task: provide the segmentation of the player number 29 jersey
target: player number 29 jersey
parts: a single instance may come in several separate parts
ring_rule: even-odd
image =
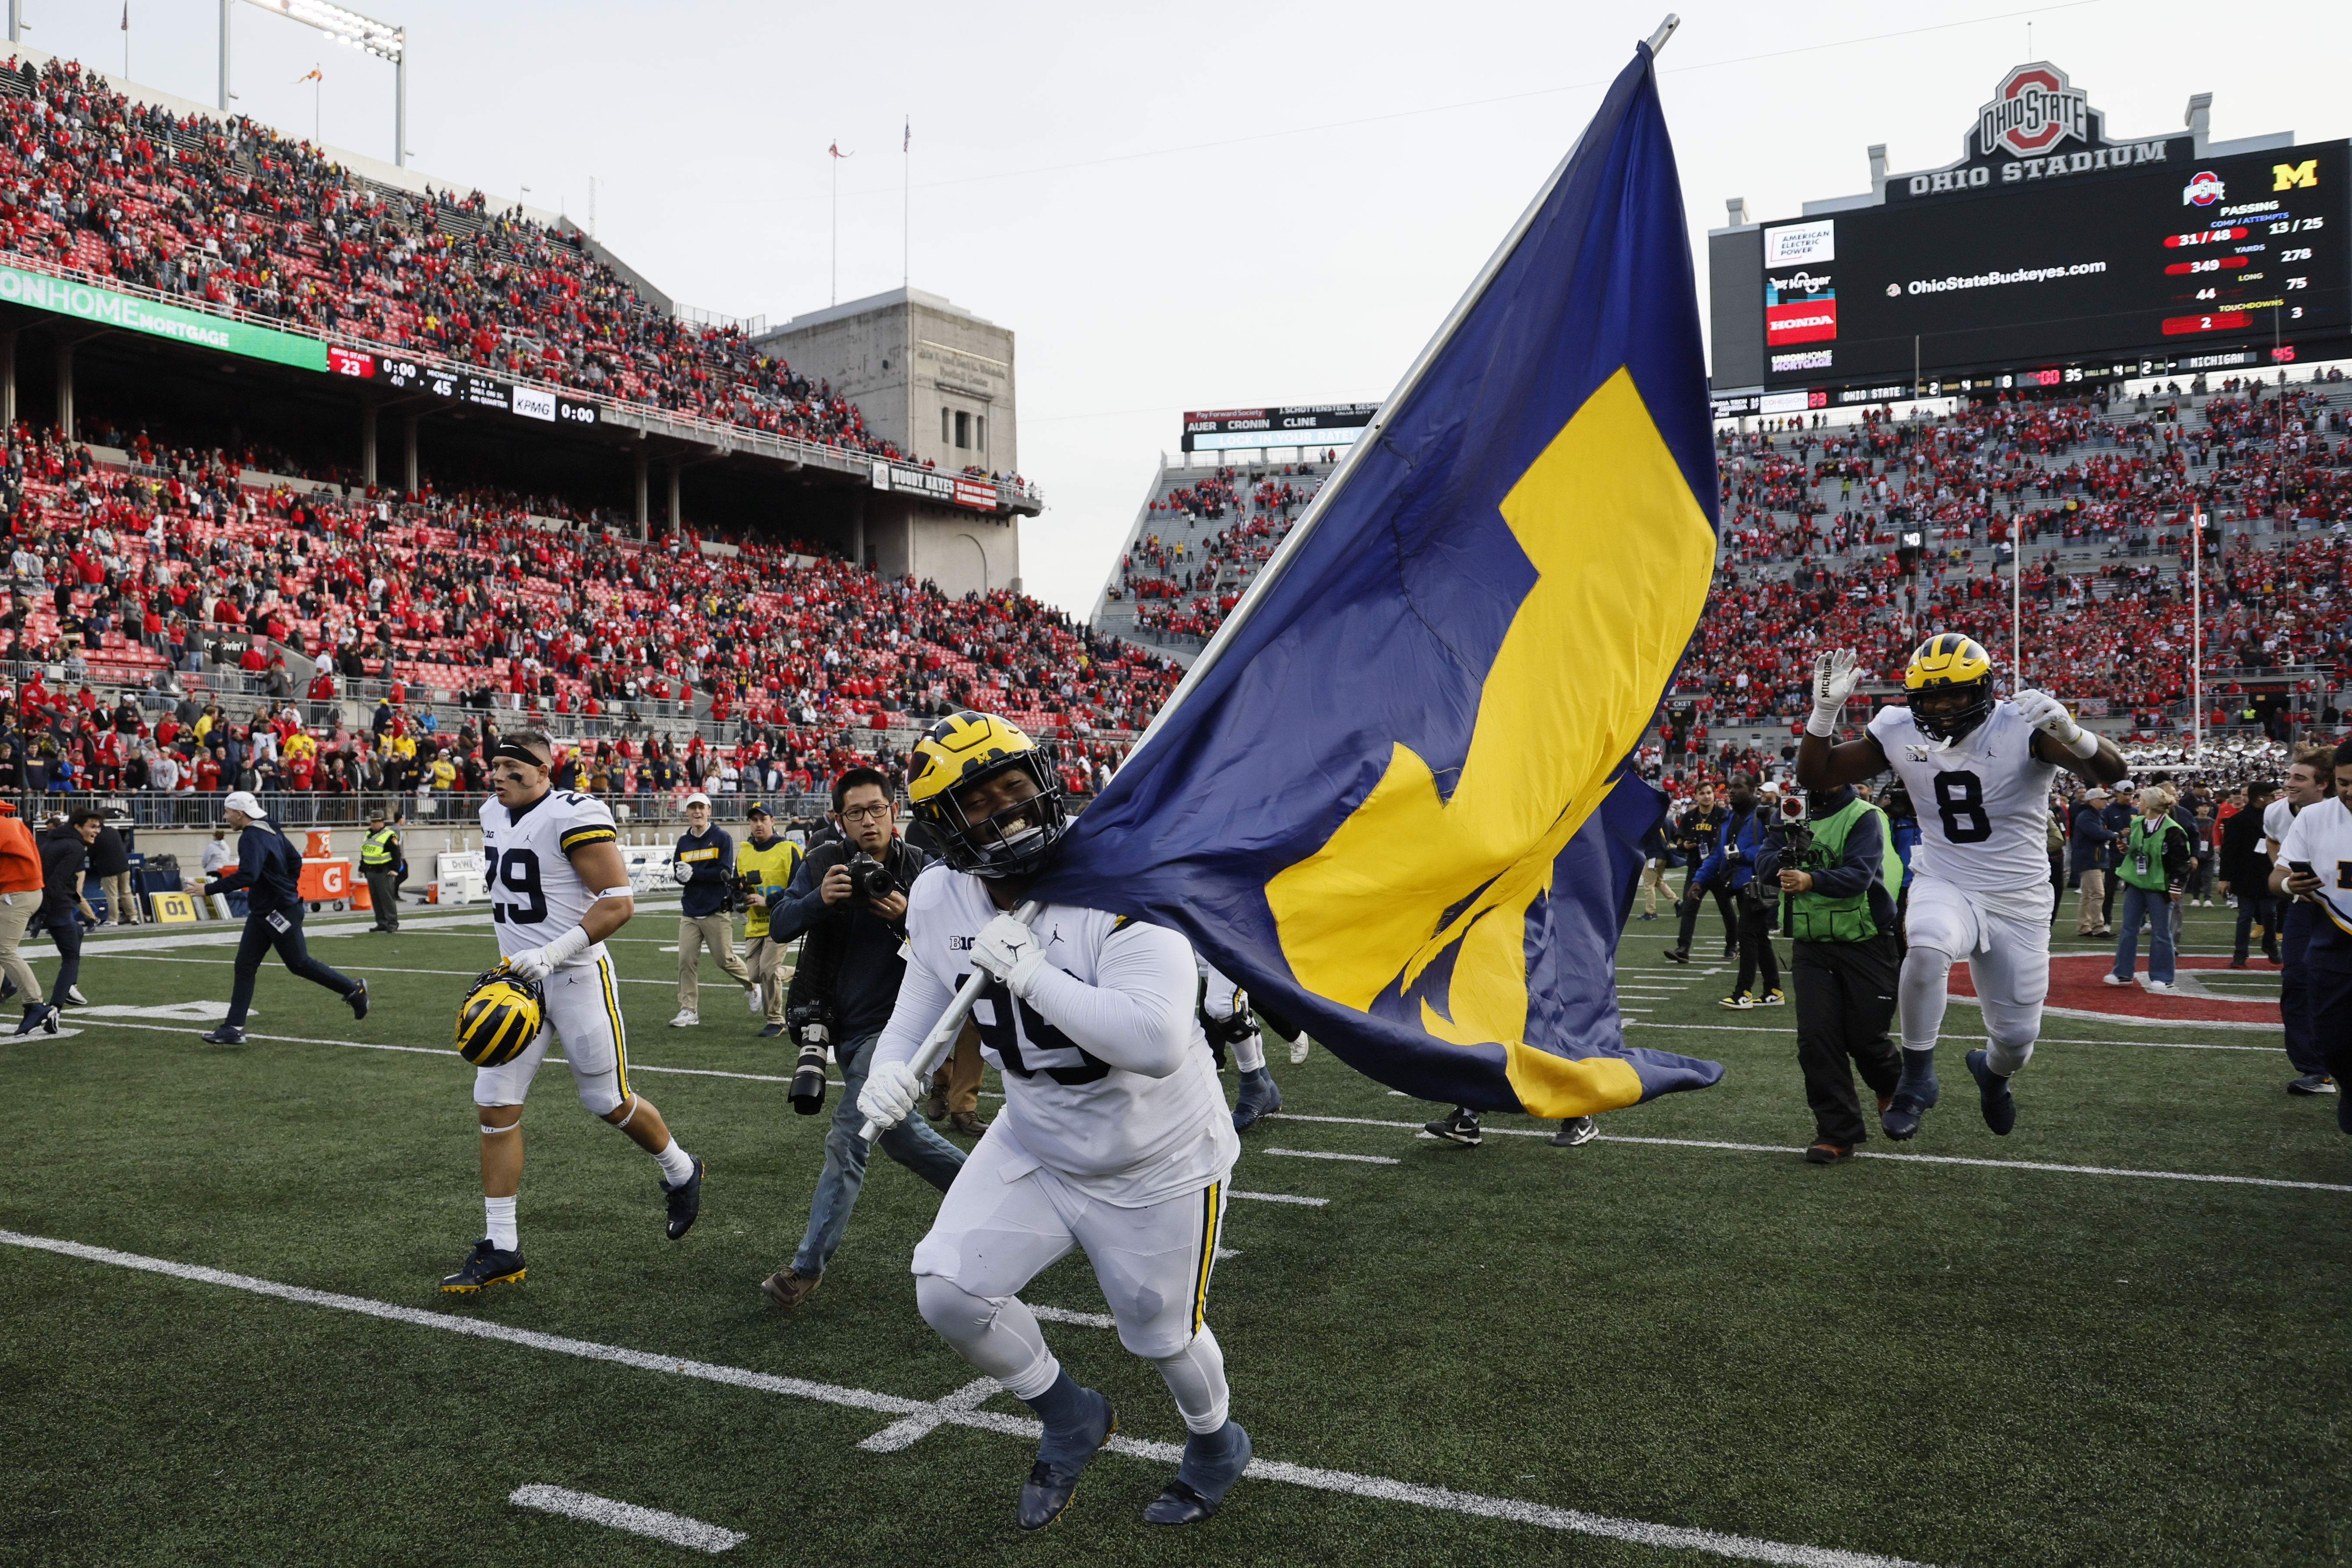
[[[530,806],[513,812],[492,797],[479,810],[491,914],[502,956],[535,949],[580,924],[602,889],[589,887],[571,864],[570,852],[590,843],[618,841],[613,814],[600,800],[575,792],[551,789]],[[575,956],[566,968],[592,964],[605,954],[600,942]]]
[[[1948,748],[1919,731],[1907,707],[1885,706],[1867,726],[1911,797],[1921,835],[1912,861],[1914,871],[1976,892],[2046,897],[2051,875],[2047,835],[2050,789],[2056,768],[2033,756],[2031,738],[2036,732],[2011,704],[2002,700],[1979,727]]]

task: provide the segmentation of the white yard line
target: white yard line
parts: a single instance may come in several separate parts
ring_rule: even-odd
[[[683,1376],[889,1416],[886,1435],[909,1424],[908,1418],[990,1431],[1034,1442],[1041,1433],[1037,1421],[972,1408],[994,1388],[974,1395],[988,1379],[977,1380],[940,1401],[923,1401],[542,1333],[449,1312],[436,1312],[72,1242],[0,1230],[0,1243],[440,1331],[621,1365],[653,1374]],[[1615,1517],[1259,1458],[1244,1471],[1248,1478],[1652,1546],[1799,1568],[1925,1568],[1908,1560]],[[1183,1449],[1174,1444],[1114,1437],[1107,1449],[1163,1465],[1178,1463]],[[616,1510],[632,1506],[589,1499]]]
[[[507,1500],[513,1504],[587,1521],[709,1553],[723,1552],[751,1538],[745,1534],[687,1517],[545,1484],[530,1484],[517,1488]]]
[[[341,964],[331,967],[353,974],[383,973],[402,973],[472,978],[481,972],[478,970],[445,970],[388,966],[365,966]],[[86,947],[84,956],[121,956],[143,961],[224,966],[233,966],[236,960],[161,956],[135,950],[121,950],[107,953],[93,953]],[[618,983],[676,987],[675,979],[642,979],[616,976]]]
[[[2352,1185],[2336,1184],[2238,1176],[2088,1166],[2044,1162],[2013,1161],[1943,1155],[1859,1150],[1858,1157],[1932,1164],[1944,1164],[2080,1175],[2352,1193]],[[1652,1137],[1601,1134],[1595,1141],[1778,1155],[1801,1152],[1797,1145],[1769,1145],[1718,1141]],[[1306,1115],[1288,1112],[1274,1112],[1266,1119],[1372,1126],[1421,1133],[1420,1124],[1369,1118]],[[1549,1137],[1544,1130],[1486,1126],[1482,1130],[1494,1134]]]
[[[2168,1029],[2177,1027],[2256,1028],[2278,1031],[2279,1024],[2252,1025],[2233,1023],[2208,1023],[2198,1020],[2129,1020],[2099,1014],[2075,1012],[2059,1009],[2045,1009],[2046,1014],[2085,1019],[2123,1028]],[[2045,1037],[2038,1044],[2105,1044],[2201,1050],[2259,1051],[2283,1053],[2283,1048],[2124,1040],[2060,1040]],[[1798,1031],[1793,1026],[1746,1026],[1668,1023],[1641,1019],[1628,1020],[1626,1026],[1702,1031],[1761,1032],[1793,1035]],[[1941,1038],[1945,1043],[1983,1039],[1976,1036],[1948,1034]]]
[[[1399,1165],[1401,1161],[1391,1157],[1328,1152],[1305,1151],[1276,1147],[1265,1147],[1257,1151],[1263,1155],[1316,1159],[1347,1161],[1390,1166]]]
[[[1269,1202],[1297,1206],[1319,1207],[1328,1206],[1329,1198],[1229,1189],[1227,1195],[1230,1198]]]

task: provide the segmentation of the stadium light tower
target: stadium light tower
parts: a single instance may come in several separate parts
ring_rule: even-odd
[[[259,8],[320,30],[337,42],[393,64],[395,68],[395,165],[405,167],[405,124],[407,45],[404,26],[376,20],[326,0],[247,0]],[[230,20],[231,0],[221,0],[221,109],[226,114],[229,100]]]

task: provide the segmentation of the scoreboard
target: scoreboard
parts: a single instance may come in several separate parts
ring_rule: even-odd
[[[1979,110],[1956,162],[1912,174],[1889,173],[1883,148],[1874,148],[1871,193],[1806,204],[1802,217],[1756,225],[1735,200],[1731,226],[1709,233],[1711,358],[1717,413],[1777,413],[1945,392],[2052,386],[2124,376],[2275,367],[2352,350],[2352,141],[2295,144],[2284,134],[2221,143],[2209,138],[2210,94],[2190,99],[2186,128],[2144,141],[2115,137],[2084,90],[2047,60],[2011,68]]]
[[[2268,362],[2271,350],[2352,332],[2352,248],[2347,248],[2348,144],[2336,141],[2154,168],[2094,183],[2039,184],[1938,204],[1901,204],[1764,227],[1766,389],[1834,382],[1895,382],[2004,373],[2052,385],[2091,363],[2157,356],[2172,364],[2220,344],[2253,351],[2243,362]]]

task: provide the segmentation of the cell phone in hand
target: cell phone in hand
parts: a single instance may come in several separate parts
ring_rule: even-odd
[[[2315,878],[2316,874],[2312,862],[2302,861],[2289,862],[2290,870],[2297,875]]]

